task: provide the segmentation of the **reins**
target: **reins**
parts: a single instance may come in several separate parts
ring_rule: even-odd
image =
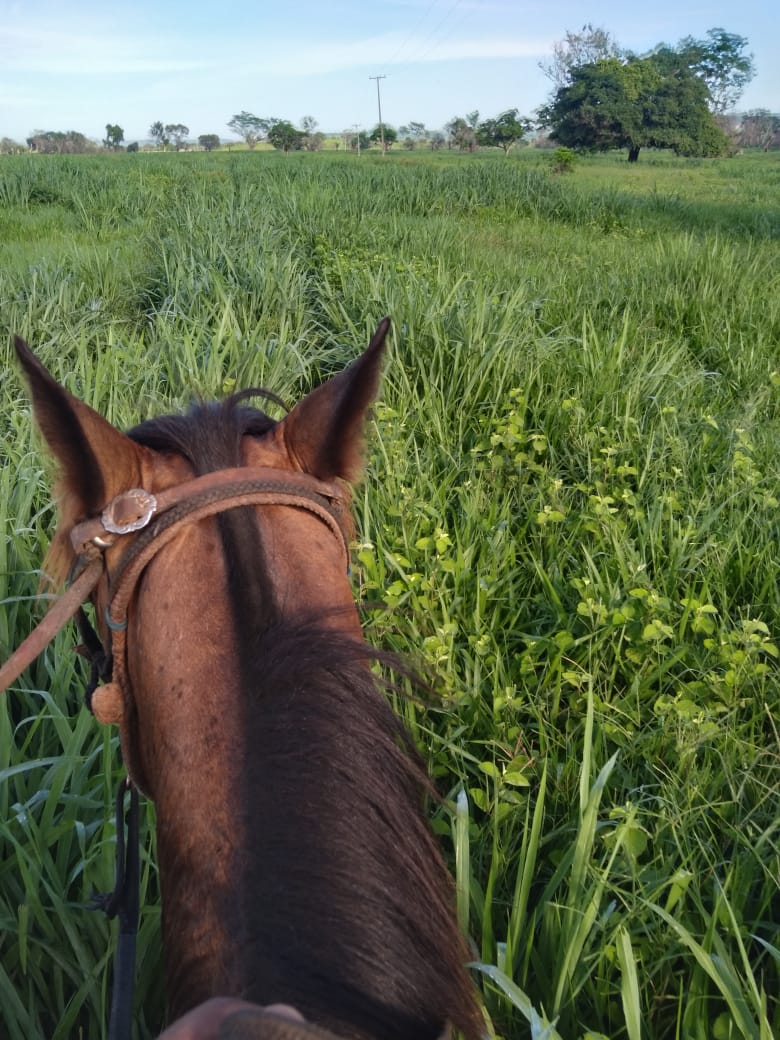
[[[137,487],[115,497],[97,518],[88,519],[72,528],[71,540],[76,556],[68,589],[51,608],[43,620],[0,669],[0,693],[7,689],[92,595],[104,575],[108,581],[108,604],[105,617],[111,646],[106,649],[82,612],[78,623],[94,668],[90,707],[101,722],[120,722],[131,701],[126,658],[127,611],[142,573],[151,560],[174,536],[181,526],[242,506],[284,506],[306,510],[320,519],[338,539],[348,565],[349,550],[342,524],[343,513],[342,488],[302,473],[286,472],[268,467],[239,467],[206,474],[153,495]],[[97,897],[93,905],[120,919],[108,1040],[129,1040],[131,1033],[139,895],[138,792],[130,776],[121,784],[116,803],[117,849],[116,884],[112,894]],[[104,554],[118,539],[132,538],[114,571],[108,572]],[[94,686],[111,668],[113,680],[104,686]],[[125,793],[130,792],[125,843]],[[102,694],[103,710],[99,710],[96,696]],[[278,1037],[291,1035],[283,1027]],[[305,1035],[327,1036],[315,1030]]]

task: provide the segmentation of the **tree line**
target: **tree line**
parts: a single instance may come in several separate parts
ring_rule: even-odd
[[[554,85],[550,96],[531,118],[513,107],[484,120],[477,110],[451,119],[442,130],[428,131],[422,122],[411,121],[397,130],[388,123],[379,124],[370,131],[355,129],[342,135],[344,146],[358,152],[380,142],[386,151],[398,142],[410,150],[423,143],[435,150],[444,146],[470,152],[480,147],[501,148],[505,153],[535,132],[559,144],[582,152],[626,148],[630,162],[636,161],[642,148],[667,148],[683,156],[716,156],[736,147],[780,148],[780,116],[759,108],[737,117],[728,115],[755,74],[754,57],[746,52],[748,40],[721,28],[710,29],[703,40],[687,36],[674,45],[660,44],[649,53],[640,56],[620,46],[607,30],[587,24],[578,32],[569,32],[554,46],[551,60],[539,65]],[[325,138],[313,116],[304,116],[297,127],[287,120],[260,116],[245,110],[232,116],[226,125],[252,149],[264,141],[283,152],[322,149]],[[35,131],[26,141],[30,151],[68,153],[98,150],[96,144],[77,132]],[[189,148],[189,128],[183,124],[155,121],[148,134],[159,150]],[[119,124],[107,124],[103,148],[121,150],[125,133]],[[221,147],[219,134],[203,134],[196,139],[199,147],[208,151]],[[0,142],[0,152],[21,149],[5,137]],[[137,141],[126,146],[127,151],[139,150]]]

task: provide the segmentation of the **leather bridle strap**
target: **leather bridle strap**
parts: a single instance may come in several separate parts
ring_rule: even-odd
[[[0,669],[0,692],[4,691],[39,654],[90,596],[105,571],[103,552],[121,538],[142,531],[133,541],[111,579],[111,616],[108,627],[124,623],[128,603],[143,567],[173,535],[180,524],[199,520],[233,508],[255,505],[282,505],[305,509],[323,521],[340,541],[348,565],[349,549],[341,522],[343,515],[343,488],[335,483],[322,481],[303,473],[285,472],[269,467],[236,467],[207,474],[154,494],[138,488],[121,493],[110,502],[101,515],[76,525],[71,532],[71,541],[76,554],[75,577],[66,592],[52,606],[43,620]]]
[[[286,506],[302,509],[313,514],[329,527],[342,546],[346,565],[349,557],[344,533],[332,510],[323,500],[324,496],[311,487],[299,486],[292,488],[286,480],[276,477],[265,480],[243,480],[237,483],[221,482],[218,496],[208,485],[191,495],[177,507],[170,508],[136,538],[111,577],[108,608],[106,618],[110,630],[113,665],[113,682],[120,688],[123,698],[127,698],[126,643],[127,611],[139,579],[146,566],[176,534],[181,524],[194,522],[243,505]]]

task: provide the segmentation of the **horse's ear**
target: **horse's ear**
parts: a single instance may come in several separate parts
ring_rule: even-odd
[[[391,321],[385,317],[380,323],[366,351],[347,368],[317,388],[295,406],[281,424],[287,449],[301,468],[319,479],[328,480],[337,477],[354,482],[362,472],[363,426],[370,406],[378,391],[385,340]]]
[[[30,386],[35,417],[48,446],[62,468],[63,489],[75,507],[74,521],[96,514],[117,494],[140,481],[141,458],[142,450],[89,406],[79,400],[62,387],[43,366],[20,337],[14,337],[15,349]]]

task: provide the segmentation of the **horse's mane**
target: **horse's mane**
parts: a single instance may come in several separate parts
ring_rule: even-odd
[[[236,631],[242,694],[238,705],[246,748],[236,750],[242,765],[242,790],[235,792],[237,823],[248,833],[242,883],[237,889],[245,904],[235,908],[236,948],[243,963],[252,967],[243,996],[259,1003],[286,1002],[343,1036],[363,1040],[434,1040],[448,1019],[472,1039],[480,1034],[481,1019],[464,965],[468,953],[453,920],[451,882],[423,809],[431,784],[411,740],[377,685],[368,663],[379,656],[361,640],[340,635],[330,619],[297,617],[286,621],[263,593],[263,548],[252,510],[239,509],[220,517]],[[199,405],[187,415],[154,419],[129,431],[133,439],[157,450],[181,452],[200,473],[240,463],[241,436],[268,433],[274,422],[263,413],[241,405],[242,394],[217,405]]]
[[[255,645],[256,665],[253,688],[244,692],[242,729],[247,743],[244,805],[259,824],[249,835],[247,887],[253,897],[241,911],[255,975],[249,997],[261,1003],[282,999],[341,1035],[392,1040],[437,1037],[448,1017],[474,1036],[473,998],[464,967],[465,948],[453,923],[451,882],[422,808],[431,785],[420,758],[367,665],[376,654],[362,641],[342,637],[316,621],[270,626]]]

